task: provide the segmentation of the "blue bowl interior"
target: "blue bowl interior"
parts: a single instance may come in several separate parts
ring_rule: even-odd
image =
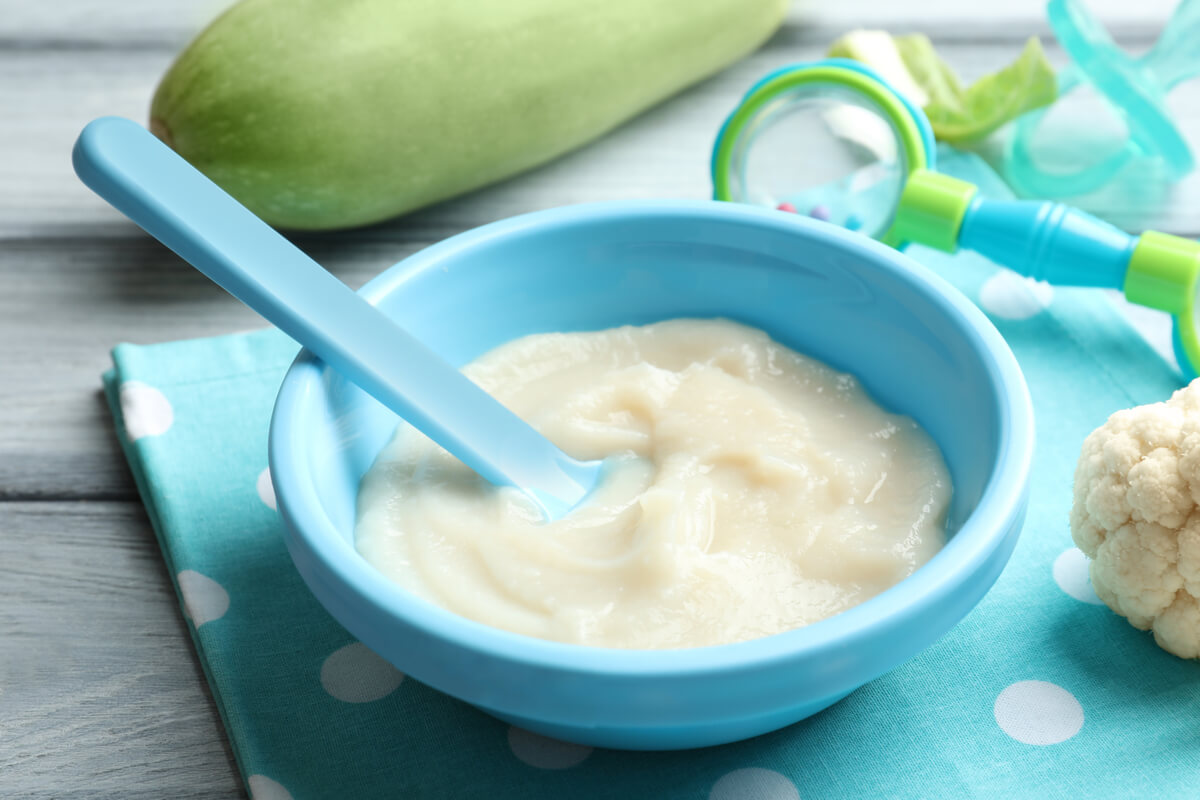
[[[729,216],[657,212],[650,205],[644,214],[566,218],[552,226],[507,225],[490,234],[483,228],[467,247],[453,239],[404,261],[363,288],[365,295],[450,361],[461,365],[508,340],[530,333],[596,329],[682,317],[724,317],[762,328],[780,342],[856,376],[884,408],[914,417],[934,438],[944,454],[955,488],[947,529],[952,536],[975,508],[996,466],[1004,417],[1004,395],[993,368],[980,355],[986,348],[963,312],[964,298],[947,299],[955,291],[897,252],[823,224],[768,211],[756,212],[754,225],[746,225],[747,212]],[[307,393],[302,418],[328,422],[312,426],[301,449],[320,504],[336,530],[352,544],[357,484],[394,431],[398,418],[337,374],[325,368],[320,391]]]

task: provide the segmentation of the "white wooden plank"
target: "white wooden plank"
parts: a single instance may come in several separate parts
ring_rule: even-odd
[[[66,2],[43,2],[39,0],[3,0],[0,4],[0,40],[11,46],[20,47],[53,45],[66,46],[91,43],[106,47],[137,45],[174,50],[185,45],[187,41],[231,4],[232,0],[125,0],[115,3],[110,0],[70,0]]]
[[[242,796],[241,786],[181,613],[143,510],[133,503],[0,503],[0,757],[0,795],[7,797],[66,797],[177,798]]]
[[[125,0],[120,4],[105,0],[72,0],[68,2],[40,2],[36,0],[5,0],[0,5],[0,41],[65,45],[90,44],[107,47],[120,43],[142,46],[179,48],[230,4],[230,0]],[[946,37],[998,38],[1046,32],[1044,0],[1008,0],[1002,3],[955,0],[922,0],[916,3],[893,0],[853,0],[845,3],[826,0],[794,0],[789,10],[789,21],[810,36],[827,37],[848,28],[867,26],[895,30],[920,30]],[[1155,35],[1175,4],[1175,0],[1146,0],[1134,4],[1123,0],[1086,0],[1086,5],[1118,35],[1139,38]]]
[[[101,372],[109,366],[108,350],[121,341],[144,343],[219,334],[263,326],[262,320],[153,240],[141,236],[98,243],[86,240],[11,242],[0,249],[0,338],[7,346],[0,363],[0,498],[134,498],[134,488],[118,450],[109,414],[99,390]],[[321,236],[305,246],[350,284],[356,286],[427,242],[415,241],[337,241]]]
[[[790,17],[801,21],[808,20],[824,29],[835,30],[863,27],[879,28],[896,32],[915,30],[948,38],[990,39],[1007,36],[1049,35],[1044,0],[1005,0],[1001,2],[980,2],[976,0],[920,0],[916,2],[899,2],[895,0],[850,0],[846,2],[830,2],[826,0],[797,0],[791,8]],[[1132,39],[1148,36],[1155,37],[1176,4],[1176,0],[1148,0],[1132,3],[1125,0],[1083,0],[1084,4],[1118,37]]]

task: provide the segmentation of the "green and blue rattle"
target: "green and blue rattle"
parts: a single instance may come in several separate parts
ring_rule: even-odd
[[[936,152],[931,126],[922,112],[865,65],[845,59],[828,59],[776,69],[753,86],[723,125],[714,148],[711,164],[715,198],[795,211],[863,232],[896,247],[917,243],[946,251],[973,250],[1023,275],[1057,285],[1121,289],[1131,302],[1168,312],[1174,319],[1174,349],[1182,371],[1188,379],[1200,373],[1200,334],[1197,327],[1200,242],[1153,231],[1134,237],[1084,212],[1055,202],[990,200],[979,195],[975,185],[936,172]]]

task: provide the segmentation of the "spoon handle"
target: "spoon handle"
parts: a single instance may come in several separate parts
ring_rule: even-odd
[[[93,121],[82,131],[73,151],[74,170],[87,186],[196,268],[355,383],[493,484],[525,488],[553,516],[581,499],[591,487],[590,471],[566,454],[249,211],[141,126],[124,118],[108,117]]]

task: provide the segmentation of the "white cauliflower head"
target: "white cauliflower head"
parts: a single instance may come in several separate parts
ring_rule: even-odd
[[[1070,521],[1074,542],[1092,560],[1090,570],[1093,587],[1102,601],[1140,630],[1152,629],[1158,646],[1182,658],[1200,658],[1200,378],[1164,401],[1117,412],[1085,439],[1075,475],[1074,498]]]

